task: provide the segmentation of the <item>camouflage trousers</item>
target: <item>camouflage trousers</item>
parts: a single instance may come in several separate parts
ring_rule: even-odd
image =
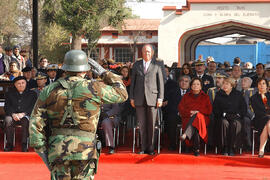
[[[59,164],[59,163],[52,166],[51,169],[51,180],[94,180],[95,164],[96,163],[92,160],[66,160],[62,162],[64,163]]]

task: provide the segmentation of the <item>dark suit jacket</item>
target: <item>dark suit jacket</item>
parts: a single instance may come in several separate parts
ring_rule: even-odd
[[[168,97],[168,106],[167,104],[168,111],[171,115],[172,113],[176,114],[178,113],[178,106],[181,100],[184,95],[182,93],[181,95],[181,90],[179,86],[176,88],[174,88],[174,90]],[[186,92],[187,94],[190,90],[189,89]]]
[[[37,94],[33,91],[27,89],[21,94],[16,90],[15,89],[6,93],[5,103],[5,107],[4,107],[6,115],[10,116],[13,113],[22,113],[22,112],[26,113],[27,116],[30,116],[33,108],[35,104],[37,98]]]
[[[135,102],[135,106],[142,106],[144,102],[144,97],[146,98],[146,102],[148,106],[156,106],[156,105],[158,98],[163,99],[164,99],[164,79],[163,75],[162,70],[164,67],[162,61],[157,61],[156,59],[152,59],[150,64],[147,70],[146,74],[144,74],[143,60],[136,61],[133,66],[132,71],[130,90],[130,99],[134,99]]]

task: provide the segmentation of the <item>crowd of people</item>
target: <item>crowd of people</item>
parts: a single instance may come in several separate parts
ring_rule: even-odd
[[[136,117],[140,130],[141,148],[138,154],[155,154],[155,126],[157,122],[157,111],[161,108],[163,116],[162,121],[168,141],[170,151],[177,150],[178,139],[184,142],[186,151],[192,150],[195,156],[199,156],[201,142],[206,143],[210,148],[219,147],[223,155],[235,155],[236,150],[240,147],[251,151],[251,136],[252,128],[257,129],[259,136],[259,157],[263,157],[266,145],[270,132],[270,94],[268,90],[268,80],[270,80],[270,64],[265,65],[260,63],[256,64],[256,72],[248,71],[241,66],[240,58],[235,58],[234,64],[230,66],[227,62],[222,65],[214,61],[213,57],[209,57],[204,61],[200,59],[184,64],[179,68],[164,66],[164,62],[154,57],[154,49],[150,44],[143,46],[142,59],[133,63],[115,64],[113,60],[105,59],[100,61],[102,67],[121,76],[129,94],[129,98],[126,102],[119,104],[102,105],[99,120],[99,125],[104,143],[109,149],[110,154],[115,153],[115,143],[113,133],[113,129],[119,126],[120,122],[126,121],[130,115]],[[5,151],[12,151],[13,145],[14,127],[19,123],[22,127],[22,151],[28,151],[27,139],[28,135],[29,117],[39,93],[48,85],[66,75],[57,64],[52,64],[44,57],[40,58],[38,70],[34,67],[21,56],[19,47],[15,46],[11,48],[7,47],[0,58],[0,81],[12,81],[15,89],[10,89],[5,96],[5,111],[4,128],[6,135]],[[89,70],[84,78],[100,80]],[[178,123],[184,129],[182,134],[178,134]]]

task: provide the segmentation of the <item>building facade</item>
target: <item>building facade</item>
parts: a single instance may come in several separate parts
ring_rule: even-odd
[[[101,36],[98,41],[97,48],[90,53],[90,57],[96,59],[100,58],[101,59],[113,59],[117,62],[133,62],[137,59],[142,57],[142,46],[148,43],[153,44],[157,51],[158,39],[158,27],[161,20],[155,19],[128,19],[124,21],[121,32],[111,27],[106,27],[101,30]],[[82,45],[82,49],[87,49],[87,41],[83,38]]]

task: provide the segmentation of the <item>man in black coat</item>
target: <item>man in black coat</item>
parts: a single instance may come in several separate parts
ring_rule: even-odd
[[[212,87],[214,87],[214,81],[212,77],[208,75],[205,74],[205,68],[206,70],[205,63],[205,62],[200,60],[200,59],[195,62],[195,71],[196,69],[195,77],[197,77],[201,78],[203,86],[202,89],[206,94],[207,92],[207,90]]]
[[[171,93],[165,97],[167,101],[164,102],[164,105],[166,105],[168,113],[167,121],[165,123],[166,127],[166,131],[168,135],[169,141],[169,150],[175,150],[176,148],[176,139],[177,131],[176,133],[177,128],[177,124],[180,124],[180,118],[178,114],[178,105],[180,102],[182,98],[189,90],[189,85],[191,80],[189,76],[184,75],[179,78],[179,86],[176,87],[172,89]]]
[[[6,115],[5,120],[5,128],[6,138],[7,142],[4,151],[12,151],[13,147],[14,132],[14,128],[17,124],[22,126],[22,151],[25,152],[28,150],[27,147],[27,142],[29,123],[29,117],[31,114],[34,105],[36,101],[37,97],[36,93],[27,89],[26,86],[26,78],[22,76],[18,76],[13,80],[15,88],[12,90],[6,93],[5,103],[5,107],[4,107]]]
[[[265,69],[265,68],[264,64],[260,63],[259,62],[256,66],[256,73],[252,78],[252,83],[251,87],[257,87],[257,80],[259,77],[263,77]]]
[[[32,74],[32,68],[30,67],[26,67],[22,70],[23,74],[24,78],[25,76],[27,83],[27,87],[25,88],[30,89],[35,88],[37,87],[37,83],[36,80],[33,79]]]

